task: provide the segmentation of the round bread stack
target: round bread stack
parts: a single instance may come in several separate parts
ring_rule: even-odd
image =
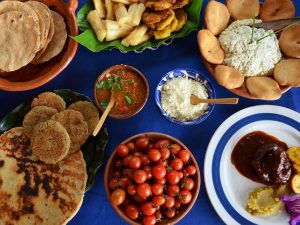
[[[1,29],[0,38],[0,50],[2,53],[0,56],[0,70],[8,72],[15,71],[29,64],[29,63],[38,64],[48,61],[59,54],[63,50],[67,37],[66,25],[62,16],[56,12],[52,11],[44,4],[38,1],[24,1],[0,1],[0,25]]]

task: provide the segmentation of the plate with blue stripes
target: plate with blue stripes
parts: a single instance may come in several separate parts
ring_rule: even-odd
[[[238,172],[231,161],[231,154],[234,147],[241,138],[247,134],[254,131],[262,131],[277,138],[286,143],[289,147],[294,146],[300,146],[300,114],[290,109],[284,107],[269,105],[262,105],[260,106],[255,106],[244,109],[234,114],[224,121],[216,131],[211,139],[206,153],[204,167],[204,176],[206,189],[211,202],[213,206],[218,214],[226,224],[234,225],[238,224],[247,225],[281,225],[288,224],[289,216],[284,210],[277,215],[264,217],[254,216],[249,213],[245,210],[249,193],[258,187],[264,186],[245,177]]]

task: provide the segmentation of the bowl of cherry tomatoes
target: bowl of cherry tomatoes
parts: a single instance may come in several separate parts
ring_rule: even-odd
[[[196,160],[188,148],[180,141],[170,136],[159,133],[143,133],[131,137],[119,144],[111,155],[107,163],[104,176],[105,188],[106,194],[115,211],[128,223],[136,225],[140,224],[149,225],[159,224],[163,225],[170,224],[174,224],[181,220],[189,211],[193,206],[197,198],[200,188],[200,171]]]

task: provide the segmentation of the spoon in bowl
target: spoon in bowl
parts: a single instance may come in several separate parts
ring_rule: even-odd
[[[196,105],[201,103],[218,104],[238,104],[239,98],[227,98],[211,99],[202,99],[192,94],[190,98],[190,102],[192,105]]]

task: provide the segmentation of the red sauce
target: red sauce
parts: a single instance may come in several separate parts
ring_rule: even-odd
[[[257,173],[254,168],[252,163],[255,158],[255,154],[264,146],[271,144],[276,144],[283,149],[287,150],[288,146],[283,142],[279,140],[275,137],[260,131],[255,131],[248,134],[241,138],[234,148],[231,155],[231,159],[232,163],[239,172],[242,175],[256,182],[267,184],[271,183],[264,182],[260,179]]]
[[[122,78],[121,84],[123,88],[122,90],[114,89],[115,99],[115,103],[113,108],[110,113],[112,115],[120,115],[129,114],[134,112],[143,105],[146,98],[146,87],[143,81],[135,71],[126,68],[124,69],[118,69],[107,74],[103,80],[105,81],[110,79],[114,76],[118,76]],[[109,101],[111,94],[111,90],[106,90],[97,88],[97,96],[99,103],[103,110],[105,110],[106,106]]]

